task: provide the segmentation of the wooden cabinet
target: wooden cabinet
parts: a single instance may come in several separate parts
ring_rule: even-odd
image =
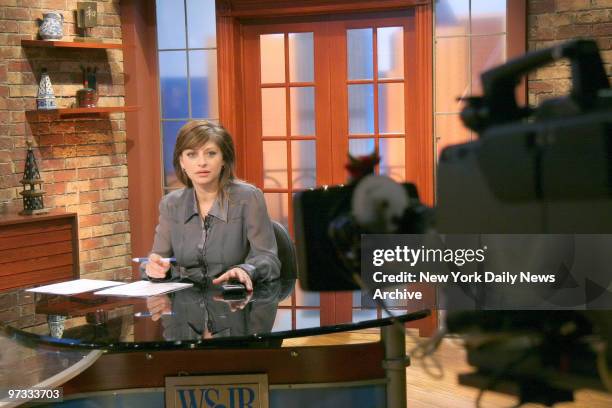
[[[61,213],[51,212],[51,213],[33,216],[10,215],[0,216],[0,291],[25,286],[75,278],[79,277],[79,257],[77,213]]]

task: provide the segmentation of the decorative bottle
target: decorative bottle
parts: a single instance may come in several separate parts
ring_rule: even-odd
[[[37,109],[42,110],[46,110],[57,109],[57,106],[51,82],[48,74],[45,68],[42,72],[38,90],[37,99]]]

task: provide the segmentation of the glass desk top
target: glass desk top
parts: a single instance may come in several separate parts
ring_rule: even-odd
[[[18,298],[30,298],[33,308],[32,316],[14,321],[0,321],[0,328],[3,334],[22,342],[47,344],[80,349],[102,349],[110,351],[153,350],[240,347],[267,347],[280,345],[283,339],[316,335],[383,326],[393,324],[392,318],[387,318],[350,323],[290,330],[276,331],[274,324],[280,302],[291,294],[295,286],[295,279],[256,283],[253,293],[238,296],[223,293],[220,288],[209,283],[195,283],[193,287],[164,295],[146,298],[100,296],[90,292],[69,296],[51,295],[27,292],[23,289],[17,292]],[[403,311],[393,318],[401,323],[420,319],[429,315],[428,309],[410,313]]]
[[[93,350],[73,349],[42,344],[38,342],[23,341],[17,333],[10,335],[4,331],[0,331],[0,407],[9,407],[21,405],[29,399],[9,400],[9,390],[17,390],[37,388],[53,389],[60,386],[92,365],[103,354],[103,350]]]

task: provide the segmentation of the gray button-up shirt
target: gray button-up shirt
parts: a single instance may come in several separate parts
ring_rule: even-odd
[[[240,267],[250,274],[252,280],[270,280],[280,277],[280,262],[277,255],[277,246],[272,226],[261,190],[252,185],[237,180],[229,184],[223,203],[219,197],[214,203],[205,221],[200,217],[194,189],[186,188],[174,191],[164,196],[159,205],[159,220],[155,235],[152,252],[164,257],[176,257],[176,265],[171,267],[171,279],[187,278],[198,281],[207,276],[213,278],[234,267]]]

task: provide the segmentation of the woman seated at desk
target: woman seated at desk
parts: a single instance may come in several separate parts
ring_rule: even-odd
[[[140,267],[145,278],[202,281],[207,277],[212,278],[215,285],[231,280],[241,281],[249,292],[253,290],[253,281],[279,278],[280,265],[275,237],[262,192],[254,186],[238,180],[234,177],[235,153],[234,145],[230,135],[223,127],[207,121],[190,121],[180,129],[175,146],[173,163],[177,177],[186,187],[172,192],[162,198],[159,208],[159,220],[149,261]],[[161,258],[176,257],[176,265],[172,265]]]

